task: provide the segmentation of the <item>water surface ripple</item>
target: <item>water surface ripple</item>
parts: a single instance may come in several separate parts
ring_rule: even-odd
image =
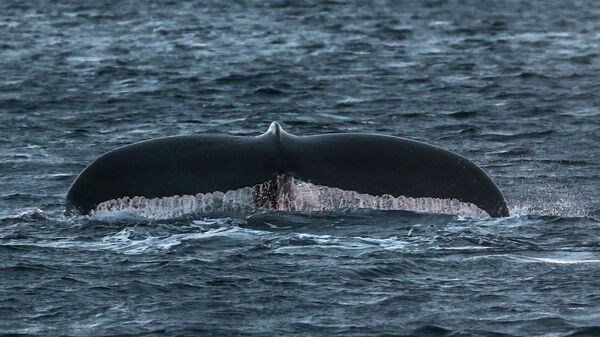
[[[284,335],[313,336],[600,336],[600,196],[600,152],[597,145],[600,140],[600,3],[593,1],[379,1],[351,4],[339,1],[226,2],[160,1],[38,1],[30,3],[8,0],[0,2],[0,292],[0,333],[23,336],[226,335],[245,336]],[[209,218],[191,214],[177,219],[151,220],[120,215],[91,218],[62,216],[66,191],[78,173],[99,154],[118,146],[159,136],[191,134],[257,135],[276,119],[291,133],[358,132],[385,133],[428,142],[460,153],[483,167],[505,193],[513,216],[505,219],[475,219],[459,216],[371,210],[237,214]]]

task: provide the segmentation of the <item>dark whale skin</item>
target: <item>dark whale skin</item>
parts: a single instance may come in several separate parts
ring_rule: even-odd
[[[417,198],[424,197],[447,199],[452,198],[476,205],[493,217],[509,216],[508,206],[500,190],[481,168],[462,156],[447,150],[421,142],[398,137],[370,134],[329,134],[306,136],[296,136],[283,131],[278,123],[274,122],[266,133],[255,137],[233,136],[182,136],[159,138],[124,146],[103,154],[84,169],[67,192],[67,214],[75,210],[86,215],[101,202],[122,197],[142,196],[150,198],[233,190],[256,185],[275,178],[279,175],[288,175],[311,183],[379,196],[385,194]]]

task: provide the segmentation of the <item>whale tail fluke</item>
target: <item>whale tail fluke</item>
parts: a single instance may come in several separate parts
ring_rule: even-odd
[[[68,207],[87,214],[101,202],[113,199],[138,196],[153,198],[233,190],[258,185],[283,175],[314,184],[376,196],[389,195],[396,197],[454,199],[475,205],[493,217],[501,217],[509,214],[504,197],[498,188],[482,169],[458,154],[420,142],[397,137],[368,134],[331,134],[308,136],[296,136],[285,132],[274,122],[266,133],[255,137],[227,136],[182,136],[161,138],[128,145],[108,152],[91,163],[77,178],[67,194]]]

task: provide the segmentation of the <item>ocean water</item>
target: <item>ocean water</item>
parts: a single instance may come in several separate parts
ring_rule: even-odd
[[[367,1],[350,4],[340,1],[123,1],[0,1],[0,334],[16,336],[334,336],[600,336],[600,83],[600,3],[593,1]],[[159,136],[197,134],[258,135],[273,121],[279,121],[286,130],[299,135],[332,132],[372,132],[406,137],[448,148],[476,162],[493,178],[507,198],[512,217],[502,219],[367,209],[303,212],[263,212],[150,219],[118,211],[94,217],[63,216],[65,194],[78,173],[97,156],[118,146]]]

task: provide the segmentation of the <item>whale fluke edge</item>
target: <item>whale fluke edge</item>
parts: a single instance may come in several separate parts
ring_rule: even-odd
[[[454,199],[475,205],[493,217],[509,216],[509,212],[504,196],[496,185],[485,172],[471,161],[453,152],[421,142],[392,136],[370,134],[336,133],[319,135],[297,136],[285,132],[277,122],[273,122],[266,133],[258,136],[226,136],[204,135],[176,136],[148,140],[117,148],[102,155],[85,168],[71,186],[67,194],[67,214],[76,211],[87,215],[100,203],[118,198],[139,196],[154,198],[233,190],[257,185],[284,175],[315,184],[377,196],[388,195],[396,197]]]

